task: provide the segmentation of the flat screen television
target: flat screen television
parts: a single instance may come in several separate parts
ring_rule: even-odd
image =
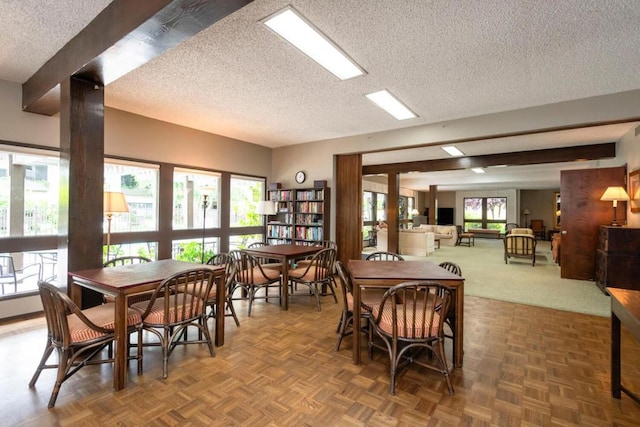
[[[438,208],[437,211],[437,225],[450,225],[455,224],[454,219],[454,208]]]

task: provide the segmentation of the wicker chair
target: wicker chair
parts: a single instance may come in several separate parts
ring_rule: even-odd
[[[228,301],[232,306],[234,293],[239,289],[243,290],[246,296],[240,299],[248,299],[248,316],[251,316],[252,307],[254,299],[268,299],[268,288],[277,286],[279,290],[279,296],[282,285],[281,280],[281,270],[276,270],[263,267],[259,258],[253,256],[243,251],[235,250],[228,253],[233,257],[235,265],[235,270],[228,295]],[[256,297],[257,292],[261,289],[265,289],[265,297]]]
[[[233,257],[226,253],[220,253],[211,257],[206,263],[207,265],[220,266],[225,266],[225,271],[224,280],[225,280],[226,298],[225,309],[229,312],[224,315],[226,316],[233,316],[236,326],[240,326],[238,318],[230,297],[231,287],[234,279],[233,276],[235,269],[235,263]],[[211,309],[208,315],[208,318],[215,318],[217,307],[217,286],[212,286],[207,299],[207,304]]]
[[[406,282],[394,286],[385,292],[380,305],[373,308],[369,336],[369,357],[372,358],[373,347],[381,348],[388,351],[390,362],[390,394],[395,395],[395,381],[398,370],[412,362],[441,373],[445,378],[450,395],[454,393],[445,356],[443,327],[445,316],[449,309],[452,294],[450,288],[436,282]],[[435,357],[435,363],[424,361],[418,357],[420,350],[427,348]],[[374,332],[382,340],[384,345],[374,342]],[[401,302],[393,303],[394,299]]]
[[[172,352],[177,345],[204,343],[208,345],[211,357],[215,355],[209,330],[206,326],[206,297],[214,283],[214,274],[212,270],[201,268],[183,271],[162,281],[154,291],[149,302],[142,302],[134,304],[132,308],[141,312],[143,329],[152,333],[158,337],[159,343],[145,345],[160,345],[162,349],[163,361],[163,379],[168,377],[168,360]],[[189,326],[195,326],[199,332],[197,340],[180,340],[181,335],[187,337],[186,330]],[[138,349],[142,348],[142,335],[140,332],[138,342]],[[143,363],[138,363],[140,369]],[[200,334],[205,335],[203,340]]]
[[[263,269],[267,269],[276,270],[280,273],[282,270],[282,264],[279,260],[275,259],[271,259],[262,257],[255,257],[261,265]],[[268,246],[268,243],[264,242],[255,242],[248,245],[247,248],[248,249],[261,247]]]
[[[62,383],[85,365],[105,363],[112,363],[113,359],[101,359],[96,356],[107,346],[114,342],[114,305],[106,304],[84,310],[80,309],[67,295],[54,285],[41,281],[38,286],[47,323],[47,343],[41,360],[29,384],[30,388],[34,387],[43,369],[57,369],[56,381],[48,405],[49,409],[54,407]],[[127,319],[129,332],[139,332],[142,323],[140,312],[129,308],[129,315]],[[57,364],[46,364],[54,350],[56,350],[58,358]],[[138,359],[138,373],[141,372],[142,354],[140,350],[135,358]]]
[[[341,287],[343,300],[343,309],[337,331],[338,335],[335,351],[339,350],[343,338],[353,333],[353,291],[353,282],[350,271],[343,265],[341,261],[336,261],[335,265],[337,274],[341,281],[342,285]],[[361,304],[361,317],[366,321],[362,323],[362,332],[367,332],[369,315],[372,308],[363,301]]]
[[[292,286],[297,284],[304,285],[309,288],[311,294],[316,297],[316,303],[318,310],[321,310],[320,299],[320,287],[328,286],[333,296],[336,303],[338,302],[334,286],[334,267],[336,256],[336,250],[332,248],[326,248],[313,255],[310,263],[305,267],[290,269],[288,273],[289,282]]]
[[[462,271],[458,264],[452,262],[446,261],[439,263],[440,267],[452,273],[462,277]]]
[[[405,259],[400,255],[396,253],[392,252],[382,251],[377,251],[379,252],[374,252],[368,255],[364,260],[373,261],[405,261]]]
[[[471,246],[475,246],[475,237],[474,233],[466,232],[465,233],[461,225],[456,225],[457,231],[457,239],[456,246],[462,246],[464,245],[469,247]]]
[[[102,267],[111,267],[144,263],[151,262],[152,260],[148,258],[140,256],[124,256],[122,257],[114,258],[105,262]],[[129,306],[138,302],[147,301],[151,298],[151,292],[146,292],[144,293],[136,294],[128,296],[127,300]],[[103,296],[105,303],[112,303],[115,301],[113,297],[108,295]]]

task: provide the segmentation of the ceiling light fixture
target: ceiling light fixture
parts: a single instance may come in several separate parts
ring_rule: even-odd
[[[364,75],[365,71],[344,53],[341,49],[297,11],[290,6],[288,6],[264,19],[262,23],[312,59],[342,80]]]
[[[479,168],[473,168],[471,169],[474,173],[479,174],[485,173],[485,170],[483,168],[477,167]]]
[[[382,90],[364,95],[370,100],[393,116],[398,120],[403,120],[418,117],[410,109],[394,96],[386,90]]]
[[[464,156],[464,153],[460,150],[454,146],[444,146],[440,148],[450,155],[450,156],[457,157]]]

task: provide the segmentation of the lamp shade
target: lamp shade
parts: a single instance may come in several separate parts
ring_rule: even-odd
[[[600,199],[602,201],[628,201],[629,197],[626,191],[623,187],[620,186],[616,187],[608,187]]]
[[[104,192],[103,203],[103,212],[107,214],[120,213],[129,212],[128,205],[126,201],[124,193],[120,192]]]
[[[524,214],[522,215],[529,215],[531,213],[529,209],[524,209],[522,213]]]
[[[418,210],[414,208],[415,209],[412,209],[411,213],[413,216],[418,215],[419,215],[419,211]]]
[[[257,211],[259,214],[266,215],[274,215],[276,214],[275,203],[272,201],[266,200],[268,201],[259,201],[257,207]]]

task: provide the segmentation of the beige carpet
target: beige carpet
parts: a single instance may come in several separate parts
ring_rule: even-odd
[[[408,260],[419,260],[424,259],[436,263],[451,261],[461,266],[465,281],[465,295],[481,297],[601,316],[610,317],[610,298],[602,293],[594,282],[560,278],[560,267],[553,262],[551,253],[550,242],[539,240],[536,253],[536,265],[532,268],[530,260],[520,259],[510,259],[508,265],[503,262],[503,240],[478,238],[472,247],[453,247],[443,246],[428,257],[404,256]],[[370,251],[374,248],[366,248]]]

